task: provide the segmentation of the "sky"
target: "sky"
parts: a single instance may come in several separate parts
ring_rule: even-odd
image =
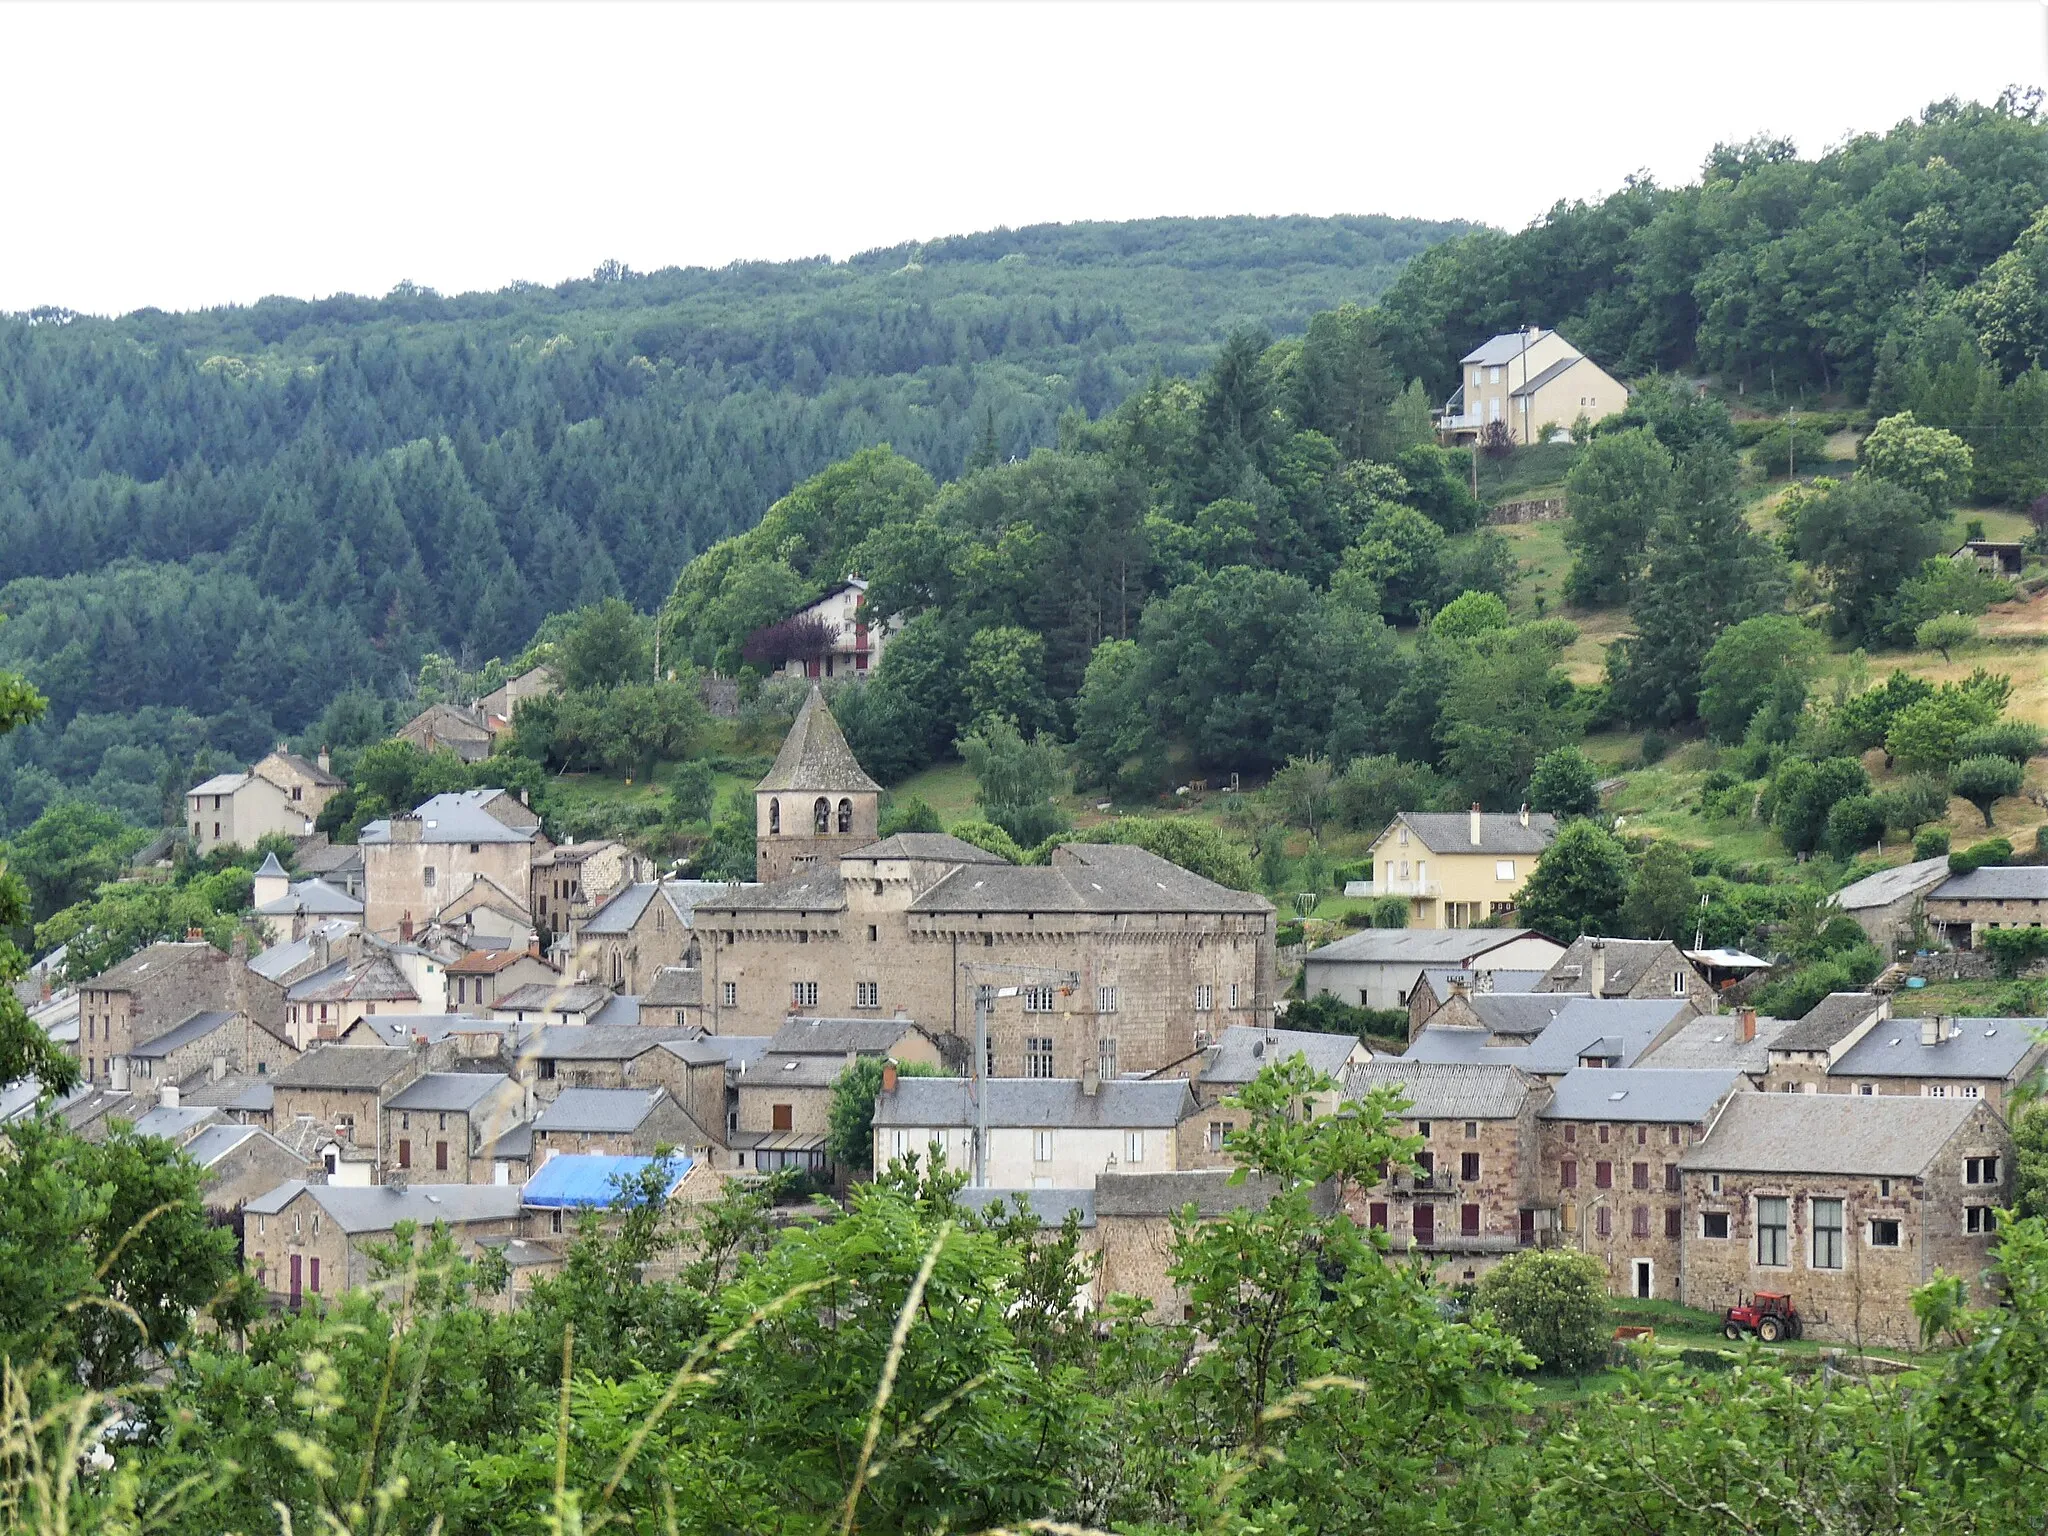
[[[1990,100],[2009,83],[2048,85],[2048,11],[2039,0],[1941,0],[1931,3],[1280,4],[515,4],[465,3],[0,5],[0,140],[10,151],[0,218],[0,312],[53,304],[96,314],[388,289],[404,280],[449,293],[582,275],[609,258],[639,269],[853,252],[1002,225],[1191,214],[1373,213],[1476,220],[1519,228],[1560,198],[1598,197],[1635,172],[1688,181],[1713,143],[1770,132],[1812,154],[1856,132],[1881,130],[1945,95]]]

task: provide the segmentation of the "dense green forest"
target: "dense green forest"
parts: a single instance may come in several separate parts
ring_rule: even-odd
[[[84,789],[149,825],[187,776],[306,728],[351,685],[402,697],[428,652],[473,664],[519,651],[545,617],[616,593],[651,610],[692,555],[755,523],[777,496],[837,459],[885,440],[939,478],[951,478],[980,442],[1015,455],[1052,442],[1063,413],[1101,414],[1151,376],[1195,373],[1238,325],[1297,332],[1317,309],[1376,296],[1413,254],[1470,226],[1377,218],[1167,220],[1006,230],[828,260],[636,274],[611,265],[585,280],[447,298],[407,285],[381,299],[279,300],[183,315],[144,310],[113,321],[42,310],[0,324],[0,661],[24,671],[51,700],[50,714],[0,757],[0,813],[22,825],[64,788]]]

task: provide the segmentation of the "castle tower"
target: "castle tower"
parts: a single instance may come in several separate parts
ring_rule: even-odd
[[[861,768],[817,686],[812,687],[768,775],[756,786],[757,879],[767,883],[806,871],[814,865],[835,866],[839,857],[878,840],[880,787]]]

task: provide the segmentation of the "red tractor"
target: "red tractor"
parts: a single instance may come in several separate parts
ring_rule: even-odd
[[[1728,1339],[1738,1341],[1751,1333],[1766,1344],[1800,1338],[1801,1321],[1790,1295],[1783,1293],[1756,1292],[1748,1303],[1740,1303],[1727,1309],[1724,1318],[1723,1333]]]

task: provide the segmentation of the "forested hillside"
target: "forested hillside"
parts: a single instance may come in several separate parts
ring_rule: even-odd
[[[691,556],[745,527],[802,478],[859,449],[886,441],[939,479],[955,476],[978,443],[1009,456],[1052,442],[1063,413],[1102,414],[1151,376],[1195,373],[1237,326],[1296,332],[1317,309],[1376,297],[1410,256],[1466,226],[1380,218],[1166,220],[997,231],[856,256],[639,275],[609,265],[589,279],[447,298],[408,285],[381,299],[278,300],[178,316],[146,310],[112,321],[45,310],[0,321],[0,664],[21,669],[51,698],[49,717],[0,748],[0,815],[20,826],[69,785],[147,821],[189,775],[303,729],[351,685],[400,696],[430,651],[473,663],[519,651],[546,617],[615,593],[652,609]]]

